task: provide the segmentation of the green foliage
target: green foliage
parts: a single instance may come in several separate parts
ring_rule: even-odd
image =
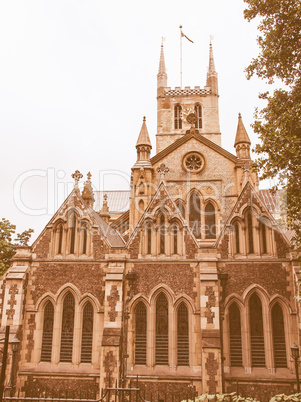
[[[16,225],[11,224],[9,220],[3,218],[0,222],[0,275],[1,277],[8,268],[10,264],[9,262],[15,253],[15,249],[16,245],[25,246],[27,245],[32,233],[33,233],[33,229],[29,229],[25,231],[20,234],[17,234],[16,243],[13,244],[12,237],[15,233]]]
[[[261,179],[273,178],[277,180],[277,184],[286,190],[286,208],[288,220],[291,229],[295,231],[295,248],[301,247],[301,111],[301,4],[299,0],[243,0],[249,6],[244,12],[245,18],[249,21],[255,18],[259,20],[258,28],[260,33],[258,40],[260,54],[254,59],[246,70],[248,79],[255,74],[259,77],[267,80],[269,84],[274,83],[276,78],[282,82],[283,88],[275,90],[272,94],[266,93],[260,94],[260,98],[266,101],[264,109],[255,111],[255,120],[253,127],[261,142],[255,148],[255,152],[260,155],[255,164]]]

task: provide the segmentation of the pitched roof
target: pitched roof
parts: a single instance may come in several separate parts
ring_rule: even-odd
[[[239,112],[238,119],[238,124],[234,146],[235,148],[237,144],[242,143],[246,143],[251,144],[251,142],[248,135],[243,123],[242,120],[241,114]]]
[[[203,136],[196,131],[191,133],[189,129],[186,134],[167,147],[150,159],[150,161],[153,165],[162,159],[182,145],[188,141],[193,138],[208,147],[220,154],[237,164],[238,158],[218,145]]]
[[[109,208],[109,212],[112,213],[122,213],[128,210],[129,208],[129,203],[130,191],[128,190],[119,190],[115,191],[95,191],[94,193],[95,199],[94,210],[96,211],[100,211],[102,207],[103,203],[104,196],[105,194],[108,196],[107,200]]]

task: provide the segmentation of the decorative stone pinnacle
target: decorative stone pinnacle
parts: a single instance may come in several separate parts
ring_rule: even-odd
[[[83,176],[78,169],[77,171],[76,169],[75,173],[72,174],[72,178],[75,180],[75,184],[74,188],[77,189],[78,189],[78,183],[79,181]]]
[[[169,172],[169,168],[163,163],[157,168],[157,171],[160,175],[160,179],[161,181],[165,179],[164,178],[165,174]]]
[[[87,175],[88,181],[92,181],[91,180],[92,175],[89,171]]]

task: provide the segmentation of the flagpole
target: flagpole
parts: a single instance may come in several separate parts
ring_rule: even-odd
[[[182,27],[181,25],[179,26],[180,30],[180,88],[182,88],[182,30],[181,32]]]

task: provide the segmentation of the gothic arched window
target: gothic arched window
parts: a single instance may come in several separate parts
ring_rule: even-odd
[[[277,302],[272,309],[272,322],[273,338],[274,360],[275,368],[287,368],[286,346],[285,339],[284,322],[283,313],[281,306]]]
[[[195,190],[191,195],[189,201],[189,224],[194,233],[197,238],[201,237],[200,216],[200,209],[201,207],[200,198],[197,192]]]
[[[194,108],[196,119],[195,128],[200,129],[198,128],[202,128],[202,106],[198,103],[196,103]]]
[[[178,254],[178,227],[175,223],[172,227],[173,241],[173,254]]]
[[[62,328],[61,336],[60,355],[60,362],[72,362],[73,341],[74,325],[75,301],[73,296],[69,291],[64,299],[63,305]]]
[[[82,335],[81,354],[81,362],[84,363],[91,363],[92,359],[92,353],[93,331],[93,315],[94,313],[92,305],[90,302],[87,302],[84,308],[83,313]]]
[[[216,237],[216,224],[215,213],[215,209],[212,203],[210,202],[206,204],[205,211],[205,224],[206,236],[205,234],[206,239],[215,239]]]
[[[53,332],[54,314],[54,309],[53,304],[49,301],[48,301],[45,306],[44,311],[43,334],[42,338],[41,357],[41,361],[49,362],[51,361],[52,347]]]
[[[70,254],[74,254],[75,249],[75,245],[76,227],[76,217],[74,213],[73,213],[70,220],[71,228],[70,245]]]
[[[165,254],[165,219],[164,215],[161,215],[160,220],[160,254]]]
[[[63,234],[63,226],[61,223],[58,228],[58,249],[57,254],[62,254],[62,250]]]
[[[168,302],[164,294],[162,292],[158,297],[156,303],[156,328],[155,351],[155,361],[156,365],[168,365],[168,350],[169,352],[168,343],[168,332],[169,328],[168,321]]]
[[[253,235],[252,218],[251,212],[248,212],[247,217],[247,226],[248,244],[248,253],[252,254],[253,252],[254,254],[254,248]]]
[[[182,129],[182,109],[181,105],[177,104],[174,108],[174,128],[177,129]]]
[[[240,243],[239,230],[239,226],[237,222],[234,224],[234,228],[235,244],[235,253],[239,254],[240,252]]]
[[[242,349],[241,330],[241,326],[240,311],[236,303],[232,303],[229,309],[229,314],[230,336],[230,348],[231,366],[236,367],[242,367]]]
[[[147,339],[147,319],[146,308],[143,302],[139,302],[135,310],[135,364],[146,365],[146,361]]]
[[[267,248],[266,231],[266,227],[264,223],[262,222],[260,222],[259,225],[260,230],[261,250],[261,254],[266,254],[267,252]]]
[[[189,366],[189,333],[188,314],[188,310],[184,302],[182,302],[179,307],[177,313],[177,364],[183,366]]]
[[[82,254],[87,254],[87,239],[88,241],[87,236],[88,238],[87,233],[88,229],[86,224],[84,224],[83,229],[83,245]]]
[[[254,293],[250,298],[249,304],[250,314],[250,320],[251,342],[251,347],[252,367],[265,367],[265,357],[264,334],[263,323],[262,306],[260,298]]]
[[[152,230],[150,225],[148,225],[147,228],[147,254],[151,254],[152,250],[151,251],[152,238],[151,240],[152,234]]]

